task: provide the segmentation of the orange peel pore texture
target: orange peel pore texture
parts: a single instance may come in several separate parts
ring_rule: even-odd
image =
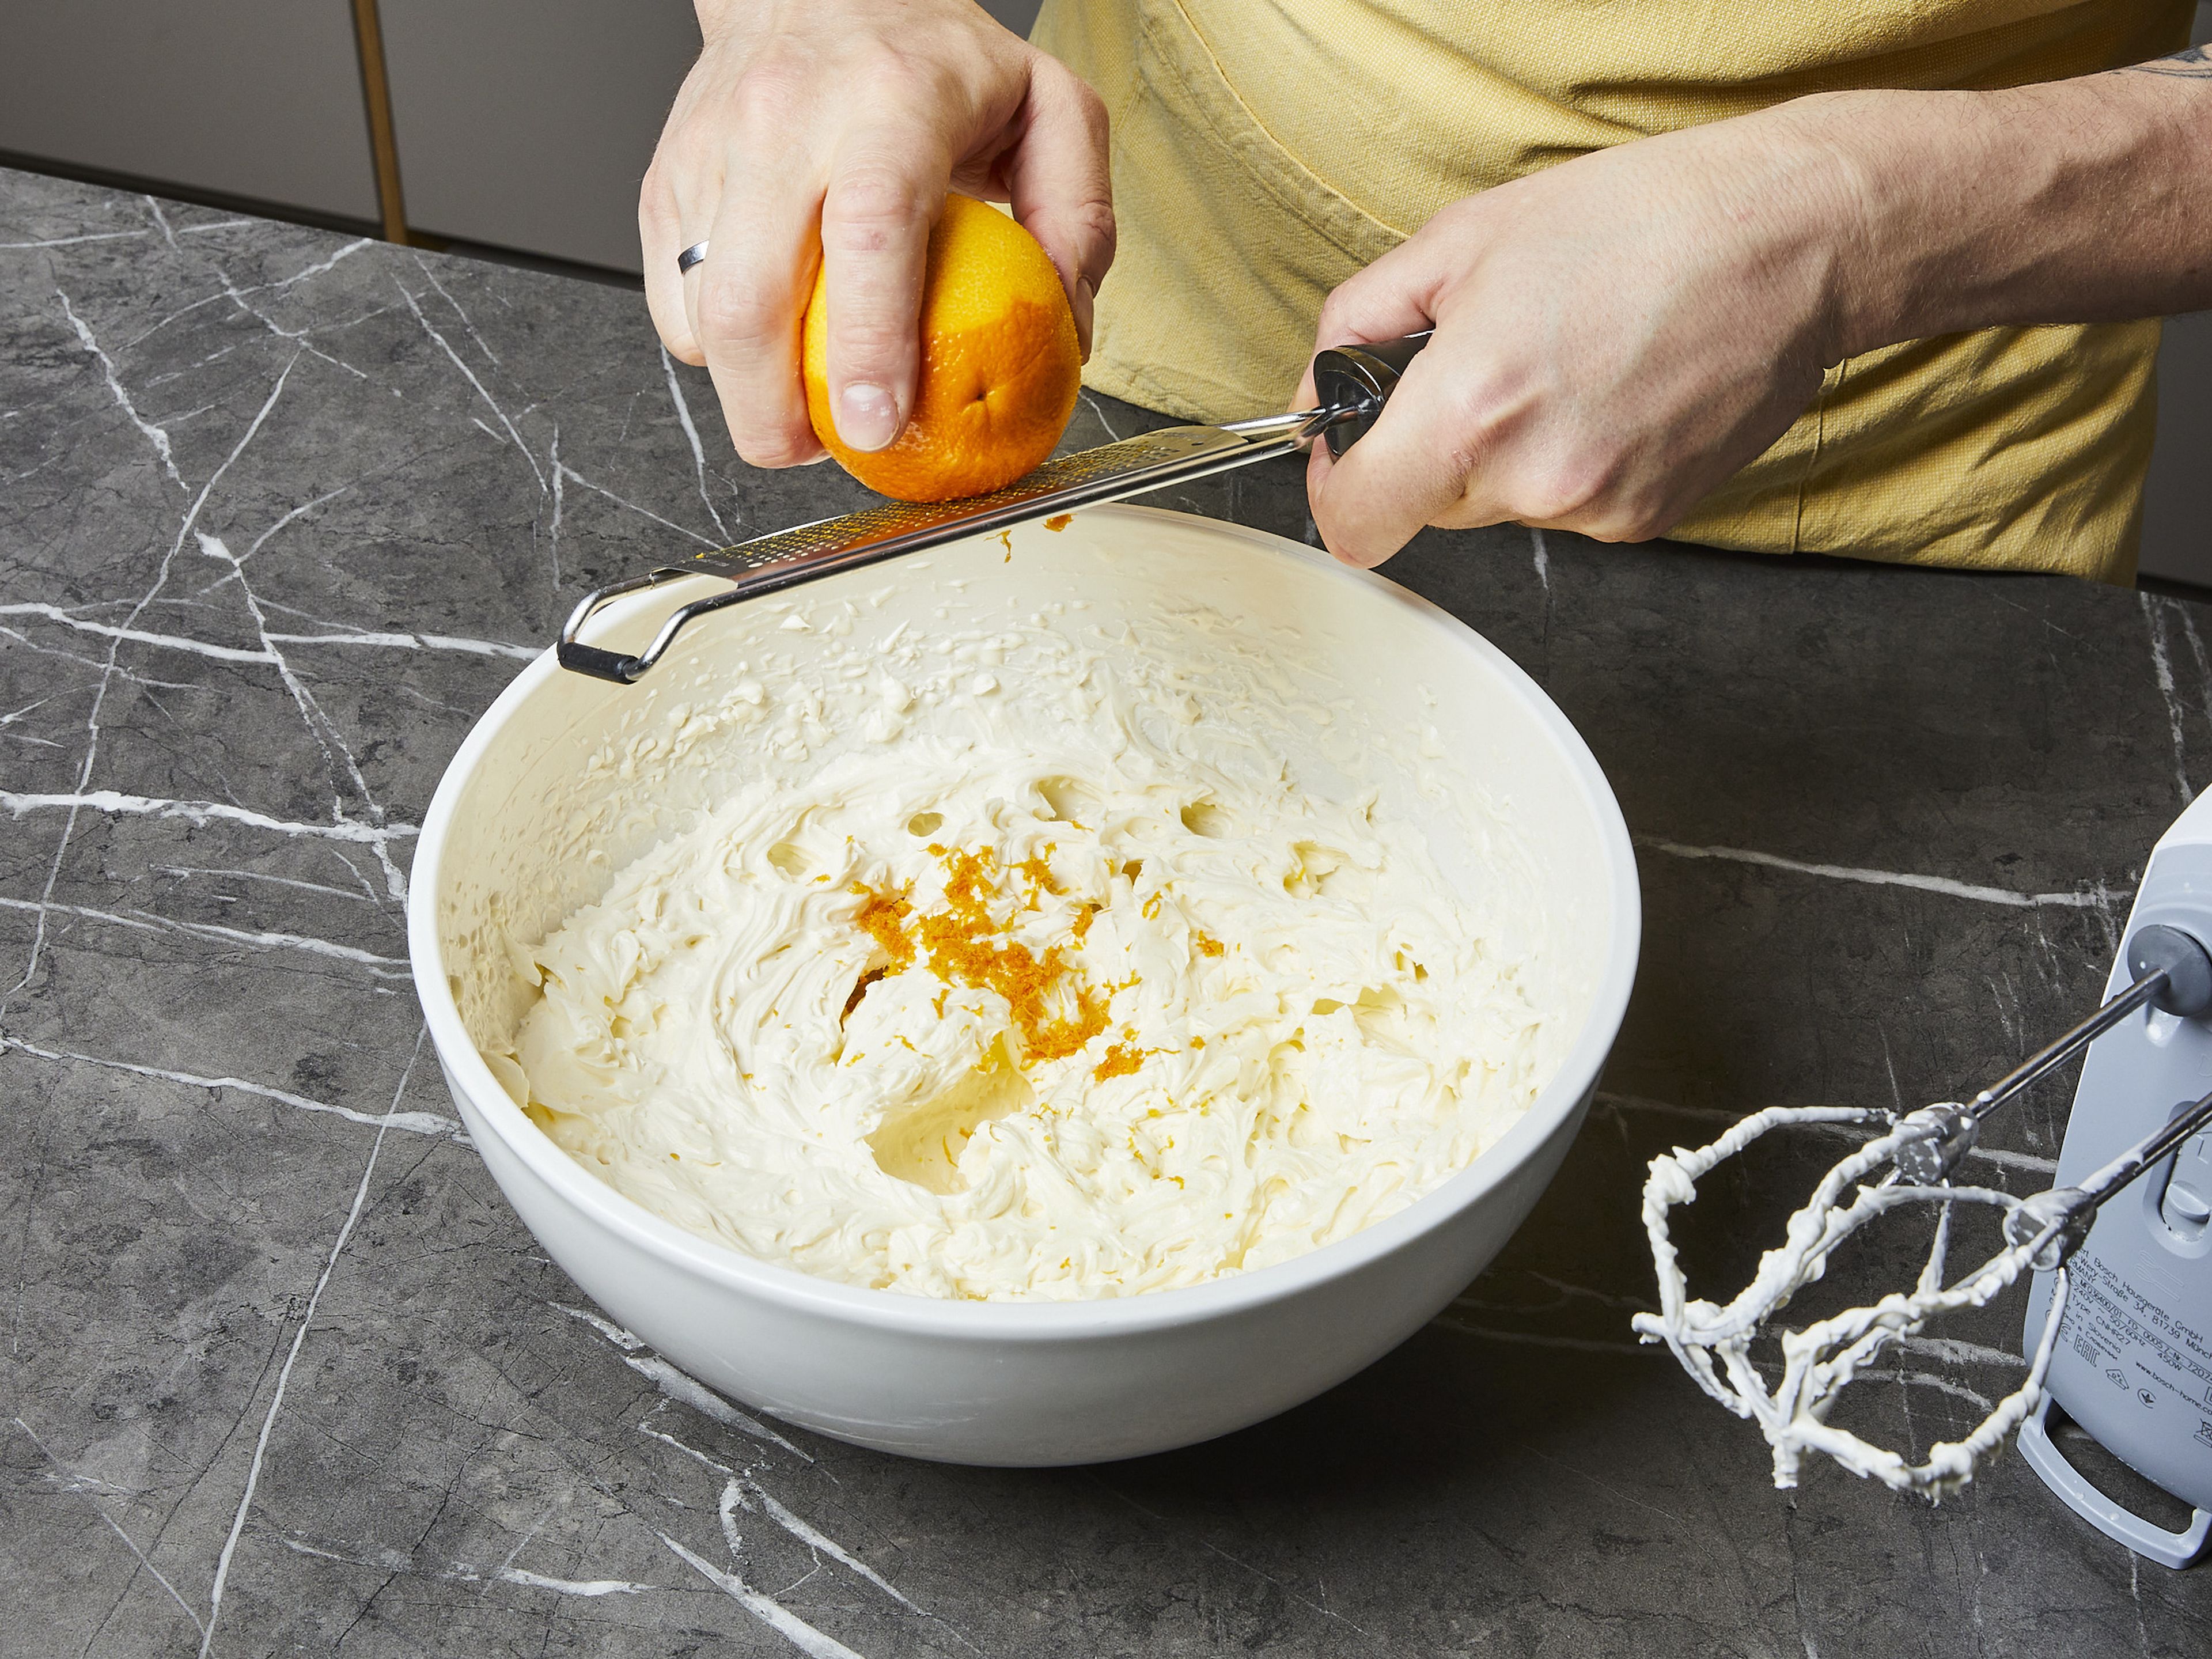
[[[921,313],[921,360],[915,407],[907,425],[890,447],[871,453],[852,450],[839,440],[831,415],[827,374],[828,313],[824,272],[818,270],[803,325],[803,376],[811,426],[824,447],[857,480],[883,495],[907,501],[937,501],[988,493],[1029,472],[1049,456],[1072,416],[1079,386],[1081,356],[1073,318],[1056,270],[1034,238],[1012,218],[980,201],[952,194],[929,240]]]

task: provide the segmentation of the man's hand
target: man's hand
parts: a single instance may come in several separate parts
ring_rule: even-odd
[[[1411,240],[1340,288],[1323,307],[1316,348],[1437,330],[1371,431],[1336,465],[1316,446],[1308,483],[1316,526],[1340,558],[1378,564],[1426,524],[1462,528],[1510,520],[1620,541],[1660,535],[1779,436],[1811,400],[1826,366],[1890,343],[1993,326],[2118,320],[2212,307],[2212,58],[2194,48],[2155,62],[2066,81],[1987,92],[1882,90],[1816,94],[1757,113],[1584,155],[1446,208]]]
[[[896,438],[913,407],[919,359],[918,313],[927,238],[948,190],[1007,202],[1058,267],[1087,350],[1093,295],[1115,249],[1103,106],[1081,80],[961,0],[698,0],[704,49],[678,95],[641,191],[640,220],[648,307],[671,354],[711,371],[738,453],[752,465],[785,467],[823,454],[809,422],[799,370],[799,330],[820,258],[828,266],[830,398],[840,436],[857,450],[879,450]],[[687,276],[678,274],[678,252],[704,240],[712,251]]]
[[[1855,209],[1855,168],[1782,109],[1598,151],[1449,205],[1404,244],[1337,289],[1322,311],[1316,347],[1396,337],[1432,325],[1436,331],[1371,431],[1337,462],[1316,444],[1308,480],[1313,517],[1329,550],[1347,563],[1377,565],[1425,525],[1463,528],[1513,520],[1619,541],[1658,536],[1784,431],[1817,392],[1826,363],[1841,359],[1832,297]],[[1310,373],[1296,406],[1311,407]]]

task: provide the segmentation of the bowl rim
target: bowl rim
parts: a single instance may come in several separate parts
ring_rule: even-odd
[[[874,1329],[955,1340],[1043,1341],[1115,1338],[1185,1326],[1261,1308],[1363,1270],[1432,1231],[1504,1183],[1589,1098],[1624,1018],[1641,950],[1641,893],[1632,843],[1615,795],[1586,741],[1540,685],[1499,648],[1449,611],[1383,576],[1265,530],[1186,513],[1123,502],[1085,509],[1086,514],[1174,524],[1265,549],[1369,590],[1417,627],[1442,631],[1525,704],[1565,761],[1594,820],[1608,877],[1613,920],[1606,965],[1580,1030],[1553,1079],[1502,1137],[1462,1170],[1402,1209],[1347,1237],[1277,1263],[1184,1287],[1071,1302],[985,1302],[918,1297],[849,1285],[753,1257],[660,1218],[579,1166],[535,1126],[497,1081],[466,1031],[444,971],[436,906],[445,844],[465,785],[523,704],[561,670],[550,647],[527,664],[477,720],[444,771],[416,840],[408,898],[408,939],[413,980],[435,1048],[462,1107],[541,1183],[594,1224],[677,1271],[775,1305],[787,1313],[828,1316]],[[684,598],[679,585],[633,595],[611,607],[617,617]]]

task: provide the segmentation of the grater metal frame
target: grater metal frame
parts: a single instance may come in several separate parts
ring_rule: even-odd
[[[1338,456],[1371,428],[1404,373],[1431,337],[1426,331],[1399,339],[1330,348],[1313,360],[1313,381],[1322,401],[1317,408],[1218,425],[1176,425],[1049,461],[1002,489],[987,495],[936,503],[883,502],[853,514],[784,530],[603,586],[585,596],[565,621],[555,648],[562,667],[618,684],[632,684],[659,661],[689,624],[726,606],[966,538],[1007,531],[1016,525],[1192,481],[1219,471],[1304,451],[1322,434]],[[614,599],[700,574],[729,580],[730,589],[687,604],[671,613],[646,648],[632,655],[584,642],[581,630],[594,615]]]
[[[594,589],[578,604],[561,631],[556,652],[562,667],[618,684],[633,684],[658,663],[688,625],[714,610],[966,538],[1006,531],[1019,524],[1195,480],[1222,471],[1302,451],[1321,433],[1352,411],[1325,408],[1216,427],[1176,425],[1048,462],[1008,486],[987,495],[939,503],[888,502],[699,554],[681,566],[665,566]],[[623,595],[700,574],[725,578],[729,589],[691,602],[671,614],[646,648],[631,655],[587,644],[580,637],[585,624],[608,602]]]

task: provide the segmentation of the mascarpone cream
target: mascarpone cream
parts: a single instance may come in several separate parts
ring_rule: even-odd
[[[1158,639],[1087,637],[1050,620],[953,640],[900,636],[841,655],[825,672],[869,678],[872,713],[817,765],[767,765],[618,873],[605,894],[526,954],[541,995],[494,1065],[544,1130],[578,1163],[651,1211],[757,1258],[854,1285],[939,1297],[1075,1300],[1188,1285],[1298,1255],[1396,1212],[1468,1164],[1523,1111],[1537,1091],[1539,1013],[1522,989],[1522,963],[1445,878],[1419,833],[1380,809],[1376,790],[1310,791],[1258,734],[1285,726],[1265,659],[1233,647],[1234,629],[1210,612]],[[763,756],[776,752],[775,692],[741,676],[715,708],[679,712],[675,725],[758,722]],[[792,683],[781,696],[799,732],[810,693]]]

